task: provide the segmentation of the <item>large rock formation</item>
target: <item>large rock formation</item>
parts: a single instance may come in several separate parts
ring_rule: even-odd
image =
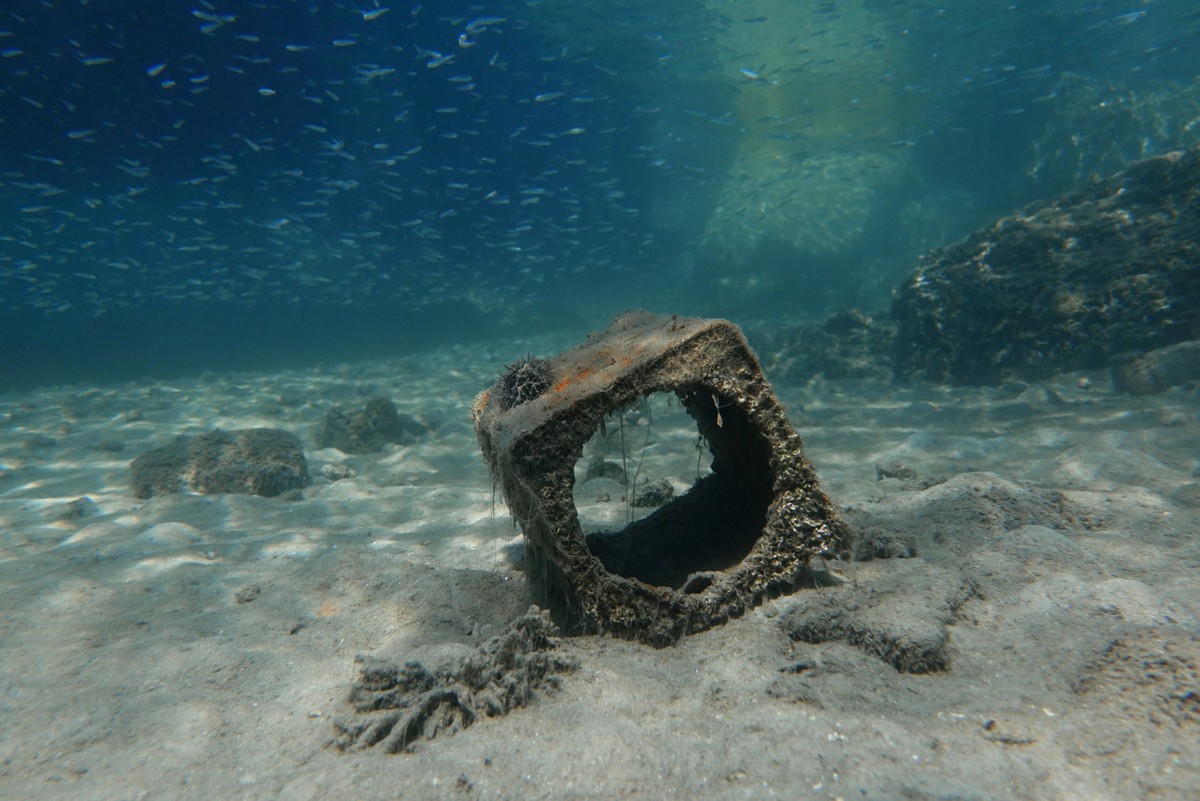
[[[1138,162],[1123,172],[1075,193],[1031,205],[954,245],[930,252],[898,290],[891,310],[898,327],[894,358],[899,374],[923,373],[930,379],[964,383],[996,383],[1009,378],[1037,379],[1057,371],[1103,367],[1121,353],[1153,348],[1200,337],[1200,148]]]

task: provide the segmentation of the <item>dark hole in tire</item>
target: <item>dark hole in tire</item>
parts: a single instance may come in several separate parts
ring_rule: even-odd
[[[713,583],[712,572],[732,568],[744,559],[762,534],[773,486],[768,444],[744,410],[705,386],[690,386],[672,393],[657,392],[610,416],[586,447],[576,470],[576,505],[589,549],[611,573],[648,583],[698,594]],[[687,489],[648,513],[641,506],[644,489],[665,483]],[[609,515],[596,514],[596,501],[608,486]],[[675,416],[664,421],[663,416],[672,409]],[[663,458],[673,452],[674,460]]]

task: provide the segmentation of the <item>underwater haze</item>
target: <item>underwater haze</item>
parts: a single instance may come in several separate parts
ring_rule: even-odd
[[[11,0],[0,13],[0,376],[5,386],[353,359],[415,350],[437,341],[496,339],[543,330],[584,331],[626,308],[725,316],[743,323],[820,319],[842,307],[881,309],[922,252],[950,242],[1029,201],[1068,191],[1139,159],[1200,141],[1200,12],[1190,0],[1009,3],[762,0],[525,0],[509,2],[183,2]]]

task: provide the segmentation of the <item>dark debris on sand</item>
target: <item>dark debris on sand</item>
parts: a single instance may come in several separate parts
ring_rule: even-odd
[[[559,631],[546,614],[535,609],[514,621],[507,630],[483,643],[474,652],[447,665],[432,669],[415,660],[397,664],[373,657],[358,657],[361,675],[351,692],[350,700],[356,713],[350,720],[335,722],[336,747],[343,751],[377,748],[391,754],[411,751],[417,742],[454,734],[484,719],[502,716],[531,703],[538,694],[558,687],[558,674],[575,670],[578,662],[556,651]]]

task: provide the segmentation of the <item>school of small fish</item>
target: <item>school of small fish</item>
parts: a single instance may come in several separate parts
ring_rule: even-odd
[[[971,130],[955,107],[969,91],[1003,97],[1011,114],[1024,113],[1068,64],[1047,60],[1060,43],[1028,41],[1032,24],[1016,26],[986,54],[962,39],[982,23],[954,7],[904,1],[886,29],[847,33],[837,23],[846,3],[703,0],[532,0],[472,3],[286,0],[159,2],[115,5],[97,0],[25,0],[0,9],[0,308],[96,315],[150,304],[371,304],[405,309],[462,297],[484,308],[539,293],[603,285],[647,269],[681,269],[696,247],[738,141],[748,125],[777,126],[766,138],[804,140],[803,119],[739,119],[738,93],[805,81],[831,48],[849,54],[905,47],[927,77],[901,82],[904,95],[923,97],[925,122],[896,135],[890,147],[918,148],[931,131],[985,136],[986,120]],[[1093,39],[1118,42],[1152,25],[1163,3],[1050,4]],[[719,32],[736,27],[741,43],[780,24],[794,29],[783,64],[752,47],[731,52]],[[1150,38],[1133,49],[1142,63],[1186,51],[1196,42],[1194,16],[1173,39]],[[942,52],[930,43],[952,33],[957,39]]]

